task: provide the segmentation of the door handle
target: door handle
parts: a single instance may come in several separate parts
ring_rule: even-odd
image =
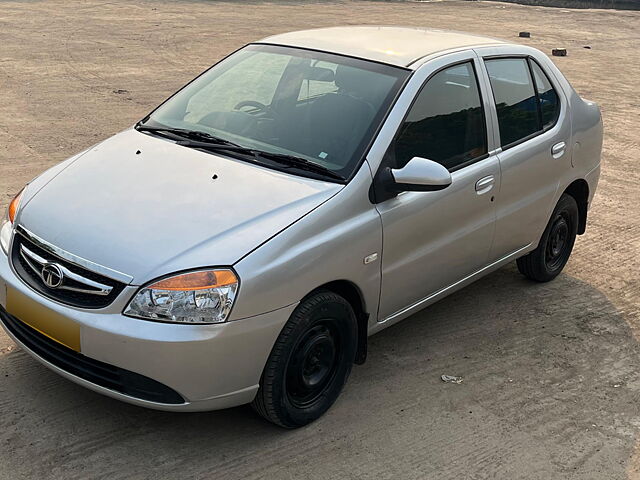
[[[478,195],[484,194],[490,191],[493,187],[495,183],[495,179],[494,175],[490,175],[482,178],[477,181],[475,185],[475,189]]]
[[[564,154],[566,146],[565,142],[560,142],[555,144],[554,144],[551,149],[551,153],[553,158],[559,158]]]

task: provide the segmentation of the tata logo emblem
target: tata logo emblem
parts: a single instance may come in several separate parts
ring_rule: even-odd
[[[46,286],[52,289],[55,289],[61,286],[63,282],[64,276],[63,272],[57,264],[49,263],[43,266],[42,271],[42,278]]]

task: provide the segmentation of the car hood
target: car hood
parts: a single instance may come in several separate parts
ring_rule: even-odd
[[[47,182],[35,181],[31,184],[18,217],[18,223],[41,238],[80,257],[132,276],[134,284],[140,284],[162,275],[182,270],[207,266],[229,266],[337,193],[342,185],[295,176],[232,159],[188,148],[132,129],[121,133],[92,148],[48,177]]]

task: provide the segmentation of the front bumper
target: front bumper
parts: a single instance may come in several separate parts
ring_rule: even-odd
[[[120,313],[136,287],[128,287],[109,308],[97,310],[84,310],[58,304],[33,291],[16,276],[9,264],[7,256],[0,252],[0,299],[2,323],[7,334],[29,354],[48,367],[65,377],[96,392],[137,405],[164,410],[199,411],[221,409],[251,402],[256,394],[261,374],[275,340],[295,307],[293,305],[257,316],[215,325],[185,325],[154,322],[125,317]],[[100,375],[112,374],[124,381],[131,381],[132,377],[147,390],[159,392],[165,387],[177,396],[157,396],[141,394],[129,384],[120,386],[83,373],[86,369],[105,368],[96,372]],[[16,317],[21,328],[20,315],[49,319],[44,328],[24,317],[25,322],[37,328],[35,332],[10,326]],[[58,333],[44,330],[60,328],[63,324],[62,338],[77,336],[77,341],[64,341],[64,348],[37,332],[53,338],[60,337]],[[50,357],[52,349],[59,357]]]

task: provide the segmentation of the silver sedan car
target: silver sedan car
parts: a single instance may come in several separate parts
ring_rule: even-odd
[[[62,376],[98,392],[139,406],[178,411],[212,410],[250,403],[261,416],[285,428],[300,427],[318,418],[336,401],[354,364],[365,362],[368,337],[513,260],[527,278],[540,282],[553,280],[567,263],[577,234],[583,234],[600,172],[602,124],[598,105],[582,99],[546,55],[535,49],[480,36],[428,29],[385,27],[340,27],[281,34],[247,45],[208,69],[134,126],[49,169],[29,183],[10,204],[1,228],[0,281],[0,318],[6,331],[26,352]]]

